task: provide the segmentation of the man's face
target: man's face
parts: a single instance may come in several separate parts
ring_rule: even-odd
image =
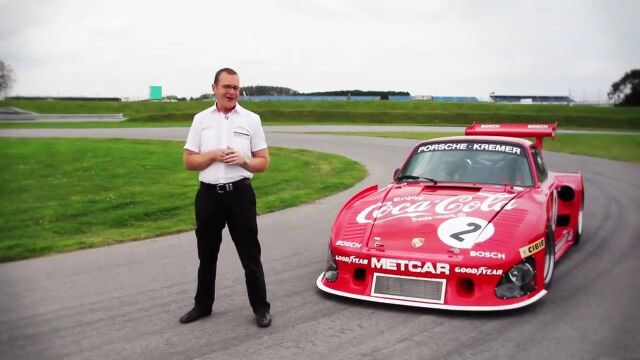
[[[238,75],[232,75],[224,72],[220,74],[217,84],[213,84],[213,92],[214,92],[218,108],[220,111],[227,112],[235,108],[237,102],[239,97],[239,79]]]

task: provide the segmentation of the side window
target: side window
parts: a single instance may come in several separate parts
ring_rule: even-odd
[[[543,182],[547,179],[548,175],[548,173],[543,160],[542,155],[537,148],[533,147],[531,147],[531,151],[539,182]]]

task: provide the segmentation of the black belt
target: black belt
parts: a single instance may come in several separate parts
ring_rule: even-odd
[[[223,193],[227,192],[232,191],[240,186],[246,184],[250,184],[251,179],[247,178],[243,178],[234,182],[224,183],[212,184],[204,182],[200,182],[201,186],[210,190],[214,190],[218,193]]]

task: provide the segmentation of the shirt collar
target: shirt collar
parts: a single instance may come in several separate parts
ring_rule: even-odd
[[[230,113],[236,112],[241,115],[246,115],[247,110],[241,106],[240,106],[239,102],[238,104],[237,102],[235,107]],[[219,112],[217,108],[217,104],[218,103],[214,102],[214,106],[212,108],[212,112]]]

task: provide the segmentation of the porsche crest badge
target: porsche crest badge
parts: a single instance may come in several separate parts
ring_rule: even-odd
[[[421,247],[424,243],[425,238],[413,238],[411,243],[413,248],[417,248]]]

